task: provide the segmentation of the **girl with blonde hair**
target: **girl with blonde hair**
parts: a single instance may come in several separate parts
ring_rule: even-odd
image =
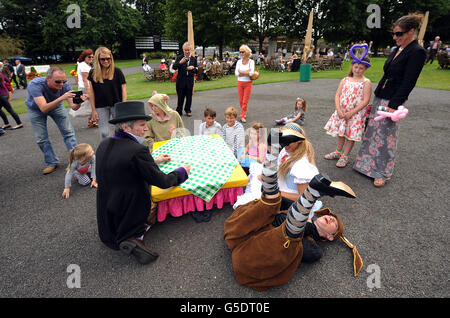
[[[240,105],[241,111],[240,118],[241,122],[246,123],[246,115],[248,107],[248,103],[250,98],[253,84],[250,76],[252,76],[255,71],[255,62],[250,58],[252,52],[250,48],[246,45],[241,45],[239,50],[240,58],[236,65],[235,72],[235,76],[237,77],[237,81],[238,94]]]
[[[119,102],[125,102],[127,98],[126,83],[125,77],[120,69],[114,66],[114,59],[110,50],[105,47],[100,47],[95,51],[94,58],[94,68],[90,71],[88,76],[89,84],[89,99],[91,103],[92,111],[91,119],[98,122],[101,140],[106,139],[109,135],[109,120],[114,117],[114,105]]]
[[[62,198],[69,198],[70,194],[70,190],[72,178],[76,179],[80,185],[87,186],[85,185],[91,184],[91,187],[96,187],[97,189],[97,184],[95,172],[95,154],[93,149],[90,145],[85,143],[81,143],[76,146],[70,150],[69,155],[69,163],[65,177],[65,188],[62,194]]]
[[[314,157],[314,150],[312,144],[308,141],[304,132],[300,125],[293,123],[289,123],[280,128],[279,142],[282,148],[278,156],[277,163],[278,168],[277,173],[278,186],[282,197],[280,211],[288,210],[292,203],[296,201],[308,186],[311,179],[319,173],[316,167]],[[261,176],[263,164],[252,164],[250,168],[249,183],[244,194],[238,197],[236,202],[233,206],[234,210],[238,207],[261,197]],[[320,208],[322,204],[322,201],[317,201],[312,209],[314,211]],[[258,174],[257,180],[253,177]]]
[[[314,155],[314,149],[312,145],[307,139],[304,131],[301,126],[295,123],[288,123],[280,129],[281,134],[280,139],[280,145],[283,147],[278,157],[278,183],[282,198],[281,210],[287,210],[292,203],[295,202],[306,189],[310,181],[318,172],[315,162]]]

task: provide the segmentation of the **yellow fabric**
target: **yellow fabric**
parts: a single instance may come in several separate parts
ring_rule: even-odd
[[[352,250],[354,260],[353,262],[354,274],[355,278],[359,273],[363,266],[363,261],[356,247],[352,244],[342,235],[341,238],[348,247]]]
[[[152,198],[152,202],[158,202],[164,200],[170,199],[187,195],[190,195],[191,193],[179,187],[172,187],[168,189],[163,189],[153,186],[151,190]],[[242,187],[247,186],[249,180],[242,167],[238,164],[236,166],[228,180],[222,188],[223,189],[227,188]],[[163,141],[153,143],[153,151],[168,141],[167,140]],[[222,138],[218,135],[210,135],[217,138]]]

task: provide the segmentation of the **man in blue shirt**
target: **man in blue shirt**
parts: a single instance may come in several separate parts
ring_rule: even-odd
[[[77,143],[74,130],[69,119],[68,114],[62,103],[65,99],[73,110],[78,110],[82,104],[74,104],[73,99],[75,95],[70,85],[67,81],[65,71],[58,67],[53,67],[49,69],[45,78],[41,77],[33,79],[27,86],[27,97],[25,104],[27,105],[30,122],[38,145],[44,155],[44,159],[47,167],[43,170],[43,174],[48,174],[52,172],[59,166],[59,159],[56,155],[49,140],[47,129],[47,119],[49,115],[52,118],[58,127],[62,135],[68,151],[75,147]],[[86,95],[81,96],[82,101],[88,99]]]

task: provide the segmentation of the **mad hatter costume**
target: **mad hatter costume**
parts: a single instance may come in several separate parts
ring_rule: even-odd
[[[258,291],[264,291],[273,286],[281,285],[288,282],[302,261],[309,262],[315,261],[321,257],[321,250],[314,241],[323,239],[331,241],[340,237],[353,251],[355,277],[364,265],[355,247],[343,237],[344,228],[342,222],[339,217],[328,209],[323,209],[315,212],[320,218],[312,222],[308,221],[310,210],[318,198],[324,195],[355,197],[353,191],[347,186],[341,182],[331,182],[325,175],[318,174],[311,180],[308,187],[298,200],[292,204],[287,213],[280,213],[281,198],[277,182],[277,158],[268,153],[265,161],[262,176],[262,183],[263,193],[259,199],[238,207],[226,221],[224,227],[224,236],[226,243],[232,254],[232,261],[236,280],[241,284],[246,285]],[[285,143],[294,139],[291,134],[288,141],[281,138],[280,142]]]
[[[97,161],[96,172],[98,184],[97,201],[97,218],[99,235],[102,242],[112,249],[121,250],[136,257],[139,262],[144,264],[156,259],[158,254],[151,251],[138,237],[142,236],[146,230],[146,219],[150,212],[151,202],[150,186],[154,185],[163,188],[167,188],[178,185],[186,180],[188,176],[185,169],[181,167],[168,174],[161,172],[151,155],[147,147],[138,141],[143,141],[143,136],[134,135],[128,127],[126,122],[139,121],[131,126],[132,129],[141,120],[148,120],[152,118],[146,115],[144,103],[135,101],[115,103],[115,119],[108,121],[112,124],[124,123],[120,129],[116,129],[114,136],[108,138],[101,142],[96,153]]]

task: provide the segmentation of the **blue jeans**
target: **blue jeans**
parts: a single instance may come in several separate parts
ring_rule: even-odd
[[[56,155],[49,140],[47,128],[47,119],[49,115],[56,124],[62,135],[68,151],[75,147],[77,143],[74,130],[69,119],[68,113],[64,106],[60,105],[48,113],[43,113],[38,110],[28,109],[28,114],[37,143],[44,155],[44,159],[47,166],[54,166],[59,163],[59,159]]]

